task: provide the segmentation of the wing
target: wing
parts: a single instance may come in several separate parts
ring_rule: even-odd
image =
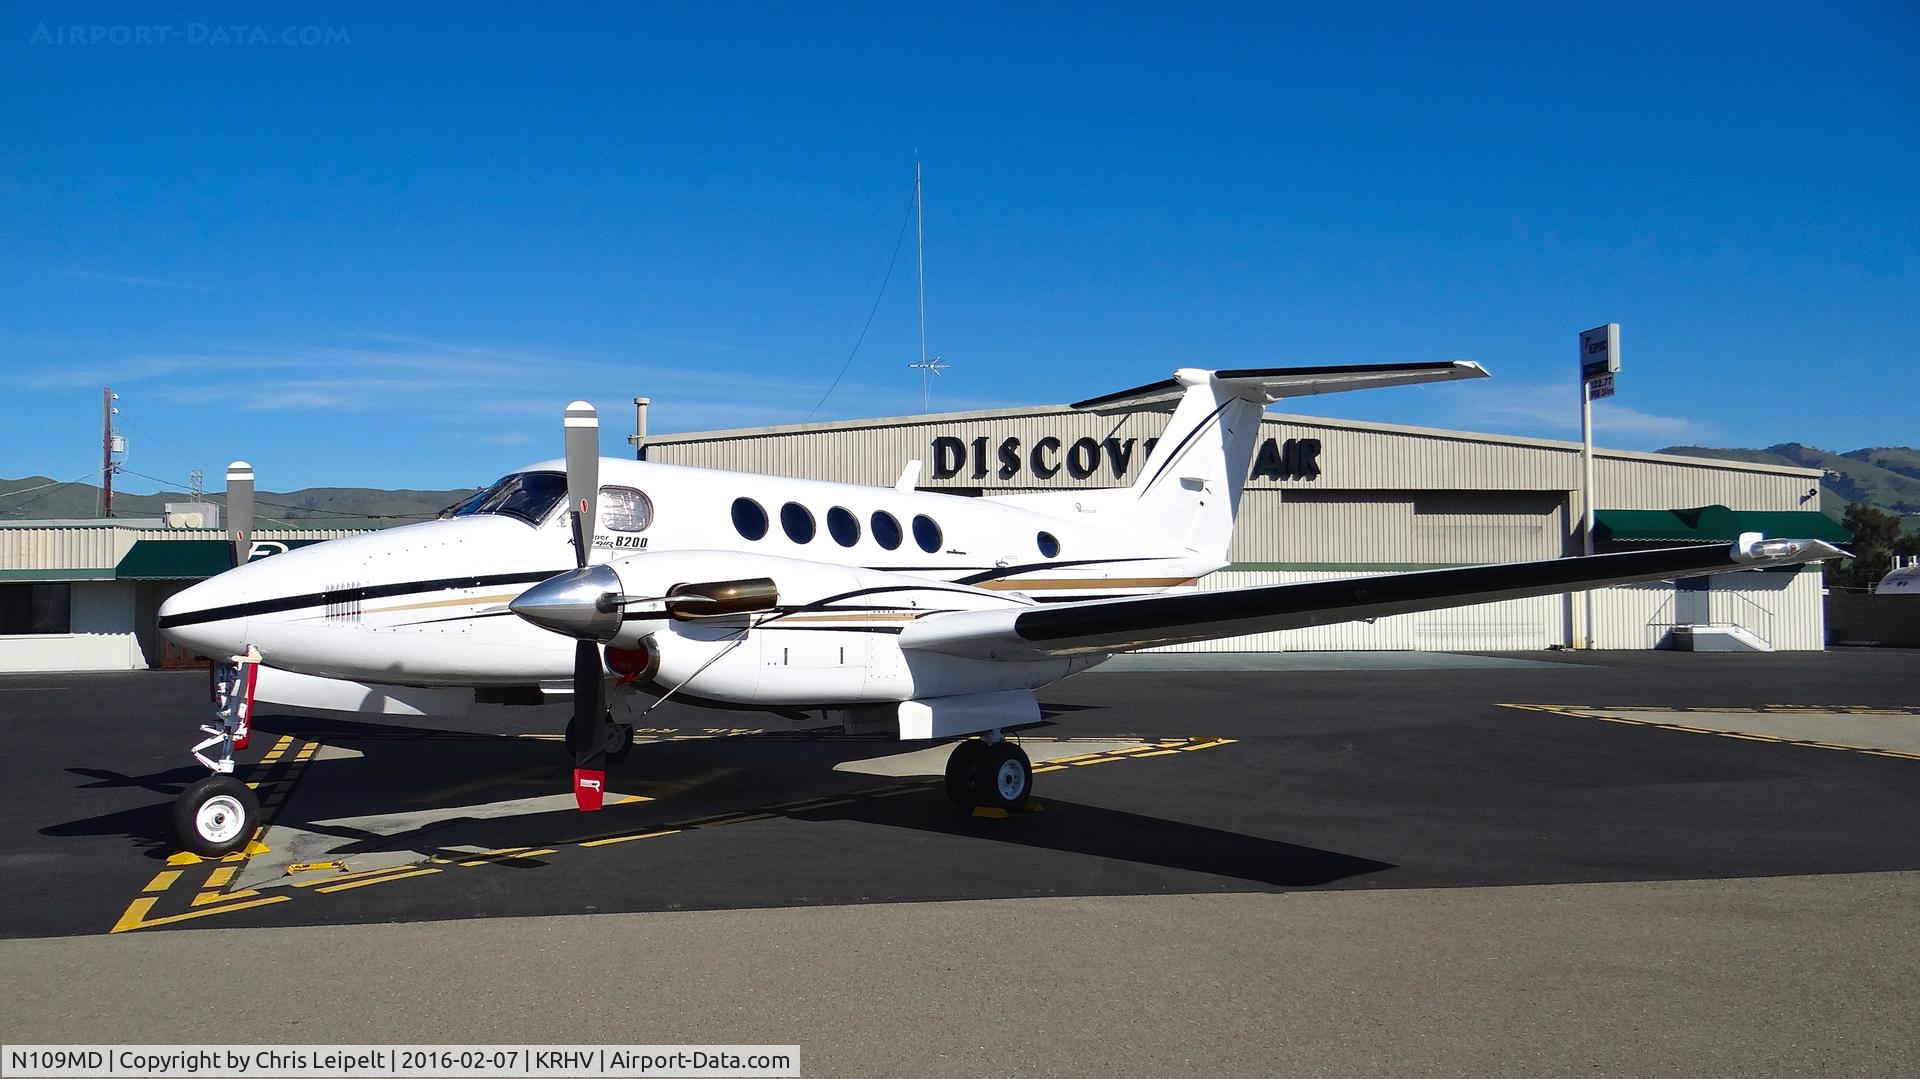
[[[1765,539],[1750,533],[1731,545],[1694,546],[1225,590],[934,615],[911,624],[900,637],[900,647],[984,659],[1037,659],[1052,656],[1117,652],[1260,632],[1299,628],[1495,601],[1550,595],[1602,586],[1671,579],[1736,570],[1791,566],[1845,554],[1818,539]]]

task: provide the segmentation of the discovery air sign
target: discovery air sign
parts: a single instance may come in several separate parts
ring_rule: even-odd
[[[1125,480],[1134,467],[1149,458],[1158,439],[1080,437],[1070,442],[1049,434],[1025,446],[1019,437],[976,436],[970,440],[951,435],[935,437],[930,444],[933,479],[995,480],[1011,483],[1026,480],[1052,480],[1063,472],[1071,479],[1115,486]],[[1322,448],[1321,440],[1310,438],[1265,439],[1254,456],[1249,480],[1296,481],[1315,480],[1321,475],[1320,456]]]

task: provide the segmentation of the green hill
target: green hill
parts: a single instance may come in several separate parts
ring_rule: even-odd
[[[1920,527],[1920,522],[1913,515],[1920,514],[1920,451],[1906,447],[1861,449],[1839,454],[1797,443],[1781,443],[1761,449],[1723,449],[1694,446],[1669,447],[1658,452],[1691,456],[1822,469],[1826,474],[1821,483],[1821,509],[1837,519],[1847,504],[1861,501],[1907,518],[1909,529]]]
[[[322,487],[283,492],[260,491],[256,493],[256,523],[258,527],[385,527],[429,518],[472,493],[472,490],[383,490],[360,488]],[[0,480],[0,492],[23,492],[16,494],[0,494],[0,523],[11,520],[81,518],[96,517],[99,491],[94,484],[43,485],[55,482],[46,477],[27,477],[14,480]],[[139,494],[115,492],[114,518],[159,517],[165,503],[191,501],[187,492]],[[224,494],[209,491],[206,499],[224,508]]]

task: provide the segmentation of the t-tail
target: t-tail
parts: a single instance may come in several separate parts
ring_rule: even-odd
[[[1226,562],[1239,503],[1250,468],[1265,406],[1281,399],[1370,388],[1487,377],[1485,369],[1468,360],[1418,363],[1222,370],[1182,369],[1163,381],[1075,403],[1073,408],[1106,412],[1128,411],[1169,401],[1179,402],[1132,487],[1094,492],[1072,492],[1073,501],[1094,505],[1107,523],[1172,541],[1203,558]]]

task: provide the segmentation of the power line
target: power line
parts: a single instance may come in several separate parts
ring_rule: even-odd
[[[910,198],[899,229],[889,262],[878,293],[860,333],[842,366],[832,383],[816,404],[801,421],[808,421],[824,404],[843,379],[870,329],[889,283],[903,242],[907,224],[912,218],[912,213],[916,200]]]
[[[43,493],[0,512],[11,514],[19,513],[24,507],[52,494],[57,490],[100,474],[102,470],[96,469],[71,480],[44,484],[7,493],[0,496],[2,498],[33,491],[45,489]]]

